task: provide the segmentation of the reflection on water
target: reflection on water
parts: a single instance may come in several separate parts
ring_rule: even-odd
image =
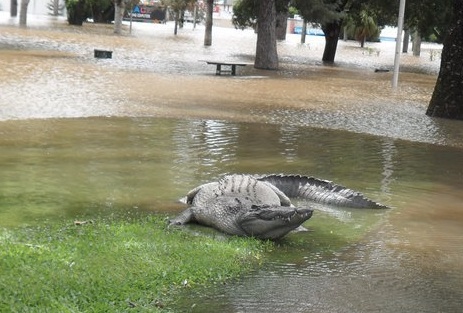
[[[396,150],[394,140],[389,138],[385,138],[383,142],[381,154],[383,158],[383,178],[381,184],[381,191],[385,193],[390,193],[390,185],[394,180],[393,176],[394,172],[394,158],[396,154]]]
[[[338,129],[342,129],[355,132],[368,133],[396,138],[401,138],[416,141],[437,143],[442,144],[460,144],[460,131],[456,134],[442,132],[439,124],[433,119],[424,115],[422,107],[398,104],[390,105],[389,103],[375,102],[367,106],[350,103],[342,108],[331,111],[324,108],[315,108],[295,110],[286,108],[282,109],[277,109],[267,113],[259,109],[255,111],[256,115],[262,114],[269,115],[269,120],[274,123],[285,123],[295,125],[310,126],[308,125]]]
[[[222,167],[222,164],[233,164],[236,160],[236,153],[238,145],[238,128],[221,121],[209,120],[184,120],[177,125],[174,134],[175,145],[178,150],[175,150],[178,158],[175,162],[180,167],[193,162],[199,162],[203,170],[200,172],[207,172],[204,174],[217,174],[212,172],[208,173],[207,168],[216,169]],[[201,155],[191,154],[190,150],[200,150],[204,152]],[[194,174],[195,170],[190,173]]]
[[[378,224],[359,242],[327,255],[315,255],[309,249],[283,244],[284,256],[275,251],[266,267],[236,283],[209,290],[204,294],[189,294],[181,308],[189,307],[194,303],[196,312],[396,312],[400,311],[449,312],[461,307],[463,296],[463,249],[461,245],[463,221],[461,189],[463,185],[460,162],[463,152],[460,148],[415,143],[346,132],[305,127],[226,122],[217,120],[186,120],[151,118],[90,118],[10,121],[0,122],[0,176],[0,219],[2,226],[41,222],[45,219],[67,218],[104,213],[112,210],[166,212],[173,215],[182,208],[174,202],[192,187],[226,173],[237,172],[265,173],[278,172],[307,174],[333,180],[364,192],[369,196],[394,207],[387,215],[381,214],[375,219]],[[371,219],[371,212],[338,210],[318,206],[318,214],[338,219],[354,228]],[[310,233],[295,235],[287,240],[308,240]]]

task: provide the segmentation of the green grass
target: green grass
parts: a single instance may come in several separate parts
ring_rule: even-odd
[[[79,226],[70,221],[57,224],[33,227],[0,230],[0,312],[145,312],[168,311],[169,304],[177,292],[183,288],[214,284],[235,277],[251,269],[261,262],[263,254],[272,248],[271,243],[248,238],[226,238],[219,240],[210,236],[196,236],[191,233],[166,229],[165,217],[153,215],[131,217],[107,217]]]
[[[42,226],[14,228],[0,230],[0,312],[171,312],[179,305],[178,300],[188,288],[203,286],[207,289],[214,285],[239,276],[255,268],[268,260],[303,265],[312,258],[329,257],[332,253],[361,239],[382,216],[354,211],[352,220],[341,221],[323,212],[318,212],[306,224],[310,231],[292,234],[274,243],[248,238],[241,238],[224,236],[209,228],[191,225],[183,230],[166,228],[165,216],[141,213],[134,215],[127,214],[102,217],[80,226],[69,220],[58,223],[48,223]]]

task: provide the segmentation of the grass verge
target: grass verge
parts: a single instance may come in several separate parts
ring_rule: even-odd
[[[238,238],[232,237],[219,240],[205,236],[196,236],[188,232],[167,230],[164,216],[146,215],[133,217],[109,217],[81,225],[76,225],[72,222],[53,224],[42,226],[0,230],[0,312],[126,312],[147,312],[168,311],[169,303],[177,291],[188,286],[214,284],[239,275],[260,263],[264,252],[271,249],[272,244],[250,238]]]

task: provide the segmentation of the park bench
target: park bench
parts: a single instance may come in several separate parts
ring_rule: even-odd
[[[229,73],[233,76],[237,75],[236,74],[236,67],[239,66],[245,66],[249,64],[238,62],[232,62],[212,61],[205,61],[207,64],[216,65],[216,75],[220,75],[223,73]],[[228,69],[222,69],[222,65],[228,67]]]

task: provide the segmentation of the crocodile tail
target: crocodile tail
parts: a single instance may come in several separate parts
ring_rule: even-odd
[[[367,198],[361,193],[329,181],[307,176],[295,175],[272,174],[256,178],[259,180],[268,182],[278,188],[290,198],[300,198],[314,201],[318,203],[329,204],[338,206],[360,208],[376,208],[381,209],[389,207],[373,201]]]
[[[308,177],[303,176],[299,175],[291,175],[274,174],[270,175],[267,175],[256,178],[261,181],[264,181],[273,185],[283,192],[284,194],[290,198],[295,198],[299,197],[299,192],[302,185],[306,184]]]

